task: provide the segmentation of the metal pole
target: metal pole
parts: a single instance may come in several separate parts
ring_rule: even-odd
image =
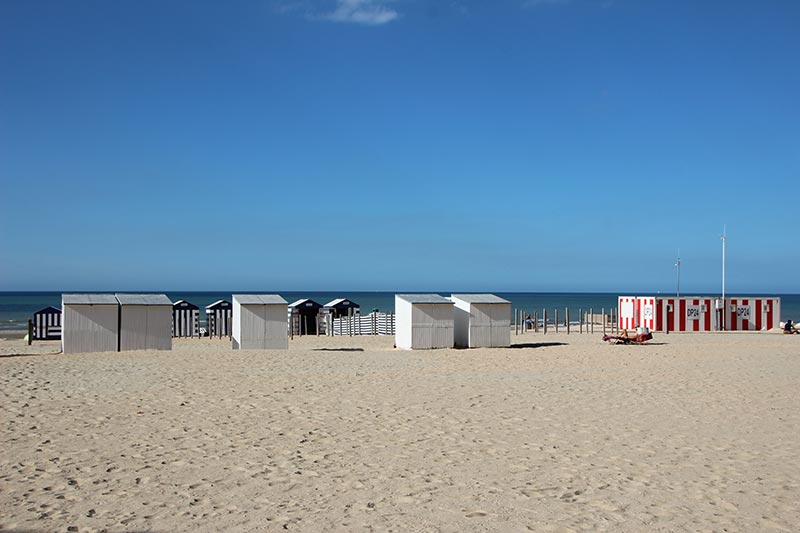
[[[591,331],[589,332],[593,334],[594,332],[593,328],[594,324],[593,308],[590,308],[589,312],[590,320],[590,322],[589,320]]]
[[[725,331],[727,324],[727,306],[725,298],[725,285],[726,263],[726,224],[723,227],[723,235],[721,236],[722,244],[722,297],[723,307],[722,330]]]
[[[583,315],[582,308],[579,308],[579,330],[582,335],[583,331],[583,325],[584,319]]]
[[[571,333],[570,332],[570,320],[569,307],[566,307],[565,312],[565,314],[566,318],[565,318],[567,334]]]
[[[676,293],[678,299],[680,296],[680,270],[681,266],[680,253],[680,249],[679,251],[677,261],[675,265],[676,266],[677,276],[677,288]]]
[[[27,344],[30,345],[32,344],[34,327],[33,326],[33,321],[30,319],[28,319],[28,335]]]
[[[547,332],[547,316],[546,309],[543,309],[543,334],[546,334]]]
[[[537,309],[535,312],[534,310],[534,332],[538,333],[539,327],[538,329],[539,314]]]
[[[557,335],[558,331],[558,308],[554,309],[554,320],[555,332]]]

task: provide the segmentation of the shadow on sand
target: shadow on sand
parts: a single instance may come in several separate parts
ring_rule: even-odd
[[[0,358],[24,357],[39,357],[47,355],[56,355],[61,352],[57,352],[59,353],[53,353],[49,354],[43,353],[19,354],[0,354]],[[2,533],[2,530],[0,530],[0,533]]]
[[[513,349],[532,348],[540,348],[558,346],[567,346],[567,343],[559,342],[544,342],[540,343],[529,343],[513,344],[509,347]]]
[[[313,349],[313,351],[333,351],[354,352],[362,352],[365,350],[362,348],[315,348],[317,349]]]

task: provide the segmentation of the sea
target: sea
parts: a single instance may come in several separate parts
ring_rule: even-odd
[[[619,293],[546,293],[494,292],[498,295],[512,302],[512,308],[531,313],[545,309],[550,317],[556,309],[562,318],[569,307],[571,318],[577,319],[580,309],[585,313],[591,310],[595,313],[616,308]],[[0,292],[0,330],[22,330],[27,328],[27,321],[32,318],[35,312],[49,306],[61,308],[61,292]],[[362,292],[354,291],[322,292],[272,291],[282,295],[289,303],[304,298],[309,298],[323,305],[337,298],[346,298],[360,305],[361,312],[365,314],[374,310],[385,312],[394,312],[394,292]],[[173,292],[164,292],[172,301],[185,300],[198,306],[203,310],[208,305],[218,300],[231,300],[231,292]],[[781,320],[792,319],[800,322],[800,294],[778,294],[781,298]],[[737,293],[730,296],[776,296],[773,294],[749,294]],[[446,296],[460,291],[433,291]],[[205,326],[205,313],[200,311],[201,324]],[[271,291],[236,291],[236,293],[265,292]],[[428,293],[432,291],[418,291]]]

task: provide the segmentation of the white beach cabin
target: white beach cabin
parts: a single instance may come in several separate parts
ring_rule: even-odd
[[[241,294],[232,296],[233,308],[233,326],[232,343],[233,349],[288,349],[288,325],[287,320],[288,302],[279,295],[269,294]]]
[[[452,301],[437,294],[395,294],[396,325],[395,334],[395,344],[397,348],[413,349],[452,348],[454,344],[454,314]]]
[[[62,294],[62,351],[66,354],[95,352],[118,351],[119,347],[118,309],[119,303],[113,294]]]
[[[454,340],[456,346],[472,348],[477,347],[509,347],[511,338],[510,327],[511,302],[492,294],[453,294],[450,298],[454,304]]]
[[[116,298],[120,305],[119,322],[119,351],[140,350],[172,350],[172,318],[173,304],[165,294],[115,294]]]

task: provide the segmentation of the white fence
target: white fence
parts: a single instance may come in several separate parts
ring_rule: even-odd
[[[350,316],[344,316],[340,318],[329,318],[326,322],[331,323],[331,331],[333,335],[395,335],[395,315],[392,313],[384,313],[374,312],[364,316],[357,314]],[[326,327],[323,331],[328,331]]]

